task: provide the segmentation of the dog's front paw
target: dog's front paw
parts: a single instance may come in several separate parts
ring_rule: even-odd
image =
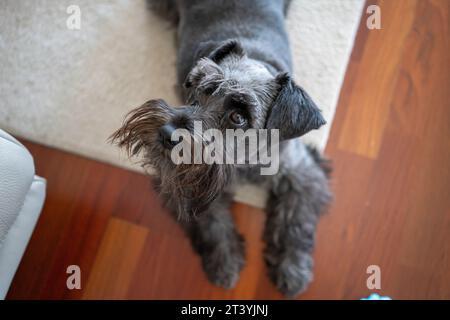
[[[274,259],[274,257],[266,257],[266,261],[269,269],[269,276],[280,292],[287,297],[292,298],[305,291],[311,281],[312,281],[313,275],[312,271],[313,263],[312,257],[308,254],[295,254],[288,256],[278,257],[281,259]]]
[[[240,243],[238,247],[233,249],[223,247],[219,247],[209,253],[202,256],[203,267],[208,278],[215,285],[228,289],[233,288],[236,284],[239,278],[239,274],[244,264],[244,252],[243,245]]]

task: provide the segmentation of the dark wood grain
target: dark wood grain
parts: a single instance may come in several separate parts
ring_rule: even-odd
[[[374,291],[398,299],[450,299],[450,107],[449,24],[450,0],[397,0],[374,2],[381,6],[383,30],[367,30],[363,16],[344,84],[326,152],[334,161],[333,187],[336,200],[319,225],[315,258],[315,280],[301,299],[358,299],[371,293],[366,286],[368,265],[380,265],[382,276],[382,289]],[[48,196],[43,211],[8,295],[9,299],[30,298],[34,299],[119,298],[154,299],[210,298],[273,299],[282,298],[268,279],[262,257],[263,244],[261,238],[265,217],[262,210],[239,204],[234,204],[233,213],[239,229],[247,240],[247,262],[236,288],[228,291],[212,286],[206,279],[199,260],[182,231],[162,207],[147,177],[60,151],[24,141],[35,158],[37,173],[48,179]],[[69,291],[65,286],[66,266],[77,263],[82,269],[82,290]]]

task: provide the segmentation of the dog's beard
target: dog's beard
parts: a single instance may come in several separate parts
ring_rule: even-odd
[[[131,111],[127,116],[121,128],[112,135],[110,141],[125,149],[130,157],[142,155],[141,163],[143,167],[152,167],[157,170],[156,190],[160,195],[166,206],[177,213],[179,219],[188,219],[199,215],[208,209],[210,204],[219,196],[231,181],[234,175],[234,166],[226,164],[176,164],[171,160],[170,151],[164,148],[158,140],[158,129],[169,121],[175,113],[163,100],[150,100],[143,105]],[[206,116],[201,120],[203,124],[210,128],[214,126],[214,121]]]
[[[150,154],[163,153],[163,148],[157,143],[158,129],[170,120],[173,113],[168,105],[162,100],[151,100],[128,113],[121,128],[116,131],[110,138],[111,142],[124,149],[130,157],[138,156],[142,151],[144,155],[142,162],[143,165],[152,165],[152,160],[149,156]]]
[[[210,204],[221,194],[233,176],[233,166],[222,164],[213,164],[209,165],[205,164],[181,164],[168,167],[160,166],[159,181],[158,191],[162,197],[166,206],[175,211],[178,215],[179,219],[187,219],[200,215],[208,209]]]

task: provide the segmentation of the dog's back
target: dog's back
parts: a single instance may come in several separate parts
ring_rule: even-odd
[[[199,48],[203,42],[220,42],[232,38],[240,40],[249,57],[265,62],[269,66],[276,72],[291,71],[292,67],[288,39],[284,24],[284,16],[290,1],[286,0],[169,0],[153,0],[149,1],[153,10],[178,24],[178,39],[179,43],[178,60],[178,76],[180,84],[184,80],[187,74],[192,68],[199,56]]]

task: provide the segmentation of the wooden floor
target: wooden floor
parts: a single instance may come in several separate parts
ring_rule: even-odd
[[[335,191],[335,202],[319,226],[316,252],[315,281],[300,299],[358,299],[371,293],[366,286],[366,268],[370,265],[380,265],[382,290],[374,291],[399,299],[422,298],[450,299],[450,109],[449,22],[450,0],[397,0],[380,2],[382,17],[382,30],[368,30],[363,19],[346,77],[326,153],[334,160],[333,187]],[[247,264],[235,289],[228,291],[210,285],[202,272],[199,259],[193,252],[185,236],[161,206],[147,177],[25,141],[35,158],[38,173],[48,179],[48,197],[42,214],[8,295],[9,299],[26,298],[136,298],[141,299],[192,298],[219,298],[264,299],[281,298],[267,278],[261,252],[263,247],[261,236],[264,215],[263,211],[236,203],[233,210],[239,228],[247,240]],[[66,290],[66,267],[73,264],[80,265],[82,272],[82,290]]]

